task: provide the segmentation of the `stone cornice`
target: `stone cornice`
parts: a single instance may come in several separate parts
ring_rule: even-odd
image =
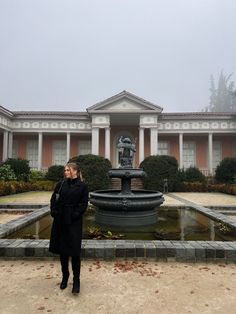
[[[5,117],[8,118],[12,118],[13,117],[13,113],[4,107],[0,105],[0,115]]]
[[[228,112],[216,113],[218,112],[184,112],[180,113],[162,113],[159,117],[160,120],[189,120],[194,119],[192,120],[198,119],[205,120],[220,119],[218,120],[226,119],[230,119],[235,120],[236,118],[236,112],[234,113],[233,111],[232,113]]]
[[[194,121],[164,121],[166,122],[159,121],[158,126],[159,131],[163,133],[168,132],[166,133],[181,132],[199,133],[210,132],[216,132],[225,133],[223,132],[235,133],[236,131],[236,121],[220,121],[215,119],[215,121],[200,121],[202,120]]]

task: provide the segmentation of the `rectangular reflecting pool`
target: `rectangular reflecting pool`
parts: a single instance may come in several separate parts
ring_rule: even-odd
[[[236,229],[232,229],[221,223],[216,222],[191,208],[184,208],[162,207],[157,210],[158,222],[154,225],[146,227],[115,227],[98,225],[95,221],[94,215],[90,214],[84,215],[83,236],[84,239],[107,239],[111,238],[116,239],[118,238],[126,240],[187,240],[228,241],[236,241]],[[39,220],[9,235],[8,238],[33,239],[49,239],[51,230],[52,220],[51,216],[47,215]]]

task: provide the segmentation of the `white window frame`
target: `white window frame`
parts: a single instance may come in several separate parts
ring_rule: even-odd
[[[195,167],[196,165],[196,143],[192,141],[184,141],[183,144],[183,168]]]
[[[88,140],[79,140],[78,145],[78,155],[82,155],[91,154],[92,152],[92,143],[90,139],[86,139]]]
[[[169,141],[159,141],[158,144],[158,155],[170,155],[170,145]]]
[[[65,140],[55,140],[54,142],[53,140],[52,151],[52,165],[65,165],[67,161],[67,145]]]
[[[29,162],[29,164],[30,168],[37,169],[38,167],[38,140],[36,139],[29,139],[31,140],[27,140],[26,147],[26,158]]]

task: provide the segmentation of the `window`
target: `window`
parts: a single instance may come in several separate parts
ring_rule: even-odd
[[[38,141],[36,140],[27,140],[26,155],[27,160],[29,160],[29,166],[32,168],[37,168],[38,166]]]
[[[80,155],[91,154],[91,141],[89,140],[81,140],[80,142],[79,140],[78,149],[78,154]]]
[[[18,141],[13,139],[12,152],[12,158],[18,158]]]
[[[195,165],[196,156],[196,152],[195,143],[193,142],[184,142],[183,145],[183,167],[185,168],[194,167]]]
[[[170,153],[170,147],[169,142],[165,141],[159,141],[158,144],[158,155],[169,155]]]
[[[213,141],[213,157],[212,155],[213,161],[213,170],[215,170],[217,166],[218,166],[222,159],[221,154],[221,143],[217,141]]]
[[[66,141],[60,140],[53,142],[53,156],[52,161],[53,165],[65,165],[67,161],[66,160]]]

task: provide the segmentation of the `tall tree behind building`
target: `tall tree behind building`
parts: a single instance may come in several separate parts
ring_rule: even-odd
[[[234,83],[231,79],[232,73],[231,74],[227,76],[223,74],[223,71],[221,71],[218,82],[218,85],[216,89],[215,86],[215,81],[213,75],[211,75],[210,80],[210,92],[211,92],[209,105],[205,107],[204,111],[211,112],[231,112],[236,111],[236,90],[234,87]]]

